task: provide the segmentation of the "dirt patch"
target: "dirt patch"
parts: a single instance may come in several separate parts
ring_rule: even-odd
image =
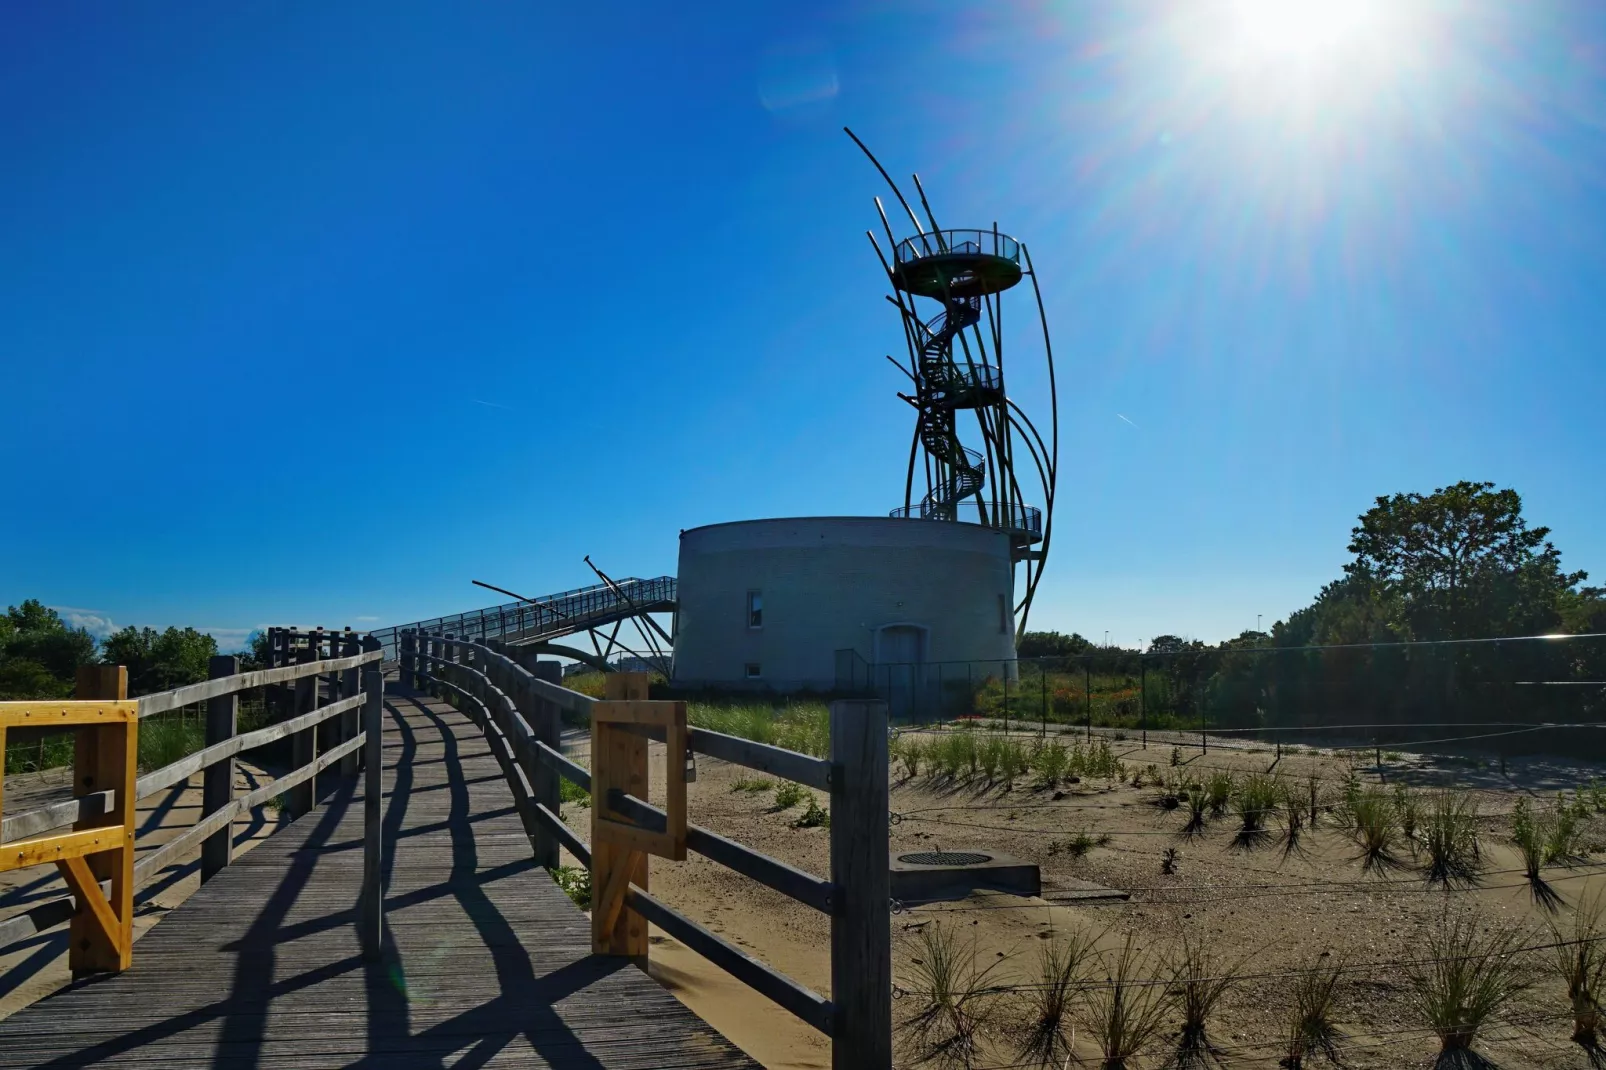
[[[1113,741],[1128,776],[1042,786],[1030,772],[1009,781],[893,774],[892,850],[998,851],[1036,862],[1042,868],[1043,895],[1029,900],[985,891],[958,902],[902,908],[894,915],[895,1018],[907,1021],[919,1000],[915,959],[926,926],[950,926],[982,969],[992,965],[974,1066],[1018,1066],[1016,1043],[1028,1009],[1023,987],[1035,984],[1038,950],[1053,936],[1080,930],[1112,949],[1130,932],[1154,957],[1171,954],[1187,931],[1232,958],[1244,957],[1247,977],[1225,995],[1211,1024],[1232,1066],[1278,1066],[1293,970],[1323,955],[1346,963],[1336,1004],[1345,1064],[1359,1068],[1427,1065],[1438,1043],[1407,1007],[1403,960],[1427,957],[1427,935],[1446,909],[1472,908],[1497,928],[1522,928],[1527,946],[1549,940],[1509,836],[1511,810],[1520,797],[1545,806],[1558,788],[1579,786],[1602,769],[1561,759],[1511,760],[1503,774],[1490,764],[1391,752],[1382,771],[1330,751],[1218,745],[1201,754],[1197,740],[1165,742],[1155,733],[1144,750],[1135,739]],[[693,854],[683,863],[652,861],[653,894],[817,991],[829,995],[829,919]],[[1448,788],[1478,800],[1479,874],[1477,886],[1450,888],[1426,882],[1421,853],[1401,842],[1399,867],[1375,873],[1363,869],[1354,838],[1333,811],[1351,774],[1367,789],[1404,783],[1422,793]],[[672,941],[654,944],[655,973],[685,1002],[766,1066],[824,1066],[830,1052],[823,1038]],[[699,756],[697,781],[688,787],[692,821],[815,874],[828,873],[829,829],[794,827],[803,804],[776,809],[773,787],[750,791],[756,774]],[[1246,841],[1232,812],[1208,819],[1201,834],[1184,836],[1187,807],[1166,808],[1167,783],[1212,772],[1280,776],[1290,786],[1318,777],[1324,809],[1289,850],[1279,820]],[[1522,956],[1532,985],[1480,1038],[1479,1049],[1502,1068],[1585,1067],[1590,1061],[1570,1039],[1569,1003],[1545,951]],[[1582,821],[1584,853],[1576,863],[1544,872],[1569,905],[1606,885],[1606,818],[1593,814]],[[1131,891],[1130,901],[1076,902],[1073,892],[1086,882]],[[1132,1066],[1161,1066],[1177,1035],[1173,1020],[1149,1055]],[[898,1065],[914,1065],[921,1053],[900,1035]],[[584,831],[591,820],[585,808],[565,807],[565,818]],[[1078,1029],[1077,1054],[1096,1059],[1083,1030]]]

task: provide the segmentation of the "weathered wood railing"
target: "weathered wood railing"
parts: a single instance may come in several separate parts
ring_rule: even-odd
[[[592,848],[560,819],[559,777],[592,792],[593,817],[634,825],[647,834],[674,830],[670,813],[617,788],[598,799],[591,772],[561,754],[561,710],[586,716],[609,705],[543,679],[514,646],[405,631],[399,639],[402,684],[439,695],[480,725],[509,784],[538,862],[555,867],[560,845],[592,871],[594,913],[616,864],[628,866],[619,936],[604,932],[597,950],[646,958],[646,922],[652,923],[832,1039],[834,1067],[887,1068],[891,1066],[891,945],[886,708],[880,702],[834,702],[830,712],[830,757],[824,759],[694,727],[684,730],[687,749],[831,793],[831,880],[822,879],[691,823],[685,825],[683,846],[831,917],[832,999],[824,998],[650,895],[644,867],[628,860],[594,861]],[[630,699],[631,674],[610,674],[610,698]],[[666,728],[637,724],[629,729],[641,736],[665,740]],[[686,761],[686,754],[668,754],[670,763]]]
[[[230,864],[233,849],[232,826],[236,818],[282,794],[292,818],[309,811],[317,794],[314,779],[339,762],[339,773],[354,774],[361,760],[365,777],[365,866],[358,925],[365,954],[378,955],[383,921],[379,876],[383,677],[378,665],[384,654],[377,643],[359,634],[272,630],[273,666],[241,674],[237,656],[214,657],[208,681],[128,701],[125,669],[90,665],[79,672],[76,700],[0,703],[0,765],[2,769],[7,726],[21,726],[32,735],[58,732],[81,712],[99,706],[129,709],[126,743],[118,747],[97,740],[94,730],[75,729],[74,798],[4,817],[0,825],[0,859],[31,859],[29,865],[56,861],[35,847],[68,838],[43,834],[71,823],[74,832],[115,827],[126,832],[126,852],[89,855],[92,880],[66,873],[72,894],[43,902],[0,922],[0,949],[70,919],[73,925],[68,964],[74,973],[127,968],[129,949],[95,935],[107,925],[95,890],[107,893],[119,927],[131,933],[132,894],[199,844],[203,882]],[[207,702],[206,746],[200,751],[134,779],[132,792],[124,791],[134,767],[139,719]],[[191,828],[133,860],[135,802],[181,784],[204,770],[201,816]],[[236,755],[288,737],[292,742],[293,770],[245,794],[234,796]],[[255,731],[236,733],[239,692],[269,688],[270,702],[285,719]],[[326,677],[328,701],[319,704],[318,677]]]

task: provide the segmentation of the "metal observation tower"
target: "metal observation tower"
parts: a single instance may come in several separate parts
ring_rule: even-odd
[[[874,232],[866,231],[894,290],[887,300],[899,309],[908,351],[908,364],[887,356],[909,378],[914,392],[897,395],[917,411],[907,471],[904,503],[891,516],[980,524],[1008,533],[1017,569],[1016,635],[1023,634],[1051,541],[1057,458],[1057,404],[1054,363],[1042,299],[1026,245],[996,229],[942,229],[934,216],[918,175],[912,176],[925,223],[863,142],[846,131],[886,180],[915,233],[898,241],[880,197],[875,200],[892,259],[883,252]],[[1005,393],[1002,295],[1025,279],[1030,277],[1041,327],[1047,374],[1048,435],[1045,439],[1026,412]],[[941,308],[927,319],[916,299],[938,302]],[[1042,508],[1029,504],[1026,489],[1039,493]],[[962,425],[978,448],[965,445]],[[917,492],[917,475],[923,474],[925,490]],[[1017,446],[1025,450],[1018,466]]]

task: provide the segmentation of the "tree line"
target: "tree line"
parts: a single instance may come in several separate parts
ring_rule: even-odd
[[[72,697],[78,667],[89,664],[124,665],[128,671],[130,697],[168,690],[207,679],[210,658],[220,653],[214,637],[190,627],[164,629],[126,627],[100,639],[63,621],[58,612],[33,598],[9,607],[0,620],[0,700],[23,700]],[[261,667],[266,637],[254,632],[242,657],[242,671]]]
[[[1518,492],[1486,482],[1463,482],[1424,493],[1379,496],[1352,531],[1342,575],[1319,590],[1313,602],[1274,624],[1269,632],[1249,631],[1214,645],[1169,634],[1155,637],[1145,651],[1098,646],[1076,633],[1028,632],[1017,648],[1020,658],[1062,659],[1144,679],[1143,693],[1156,717],[1223,726],[1372,723],[1582,720],[1606,717],[1606,682],[1606,639],[1514,641],[1508,637],[1606,634],[1606,588],[1586,586],[1587,572],[1565,570],[1547,527],[1528,525]]]

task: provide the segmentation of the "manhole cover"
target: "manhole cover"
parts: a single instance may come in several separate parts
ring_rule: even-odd
[[[953,867],[983,864],[992,860],[990,855],[971,852],[957,852],[930,851],[910,853],[900,856],[899,860],[905,863],[919,865],[954,866]]]

